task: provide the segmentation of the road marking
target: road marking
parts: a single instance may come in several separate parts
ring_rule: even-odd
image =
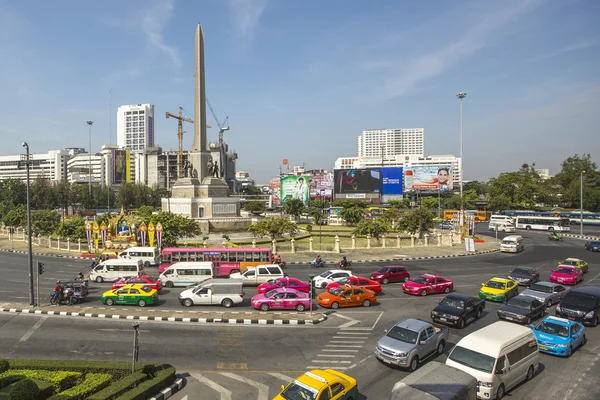
[[[224,372],[220,372],[220,374],[234,380],[245,383],[258,389],[258,395],[257,400],[268,400],[268,393],[269,389],[267,385],[260,383],[238,375],[232,373]]]
[[[288,376],[280,373],[268,373],[268,375],[270,375],[276,378],[280,379],[284,381],[289,382],[294,380],[294,378]]]
[[[34,324],[32,328],[28,331],[20,338],[18,343],[21,343],[27,341],[43,323],[48,317],[42,317],[41,319]]]
[[[124,329],[108,328],[105,328],[101,329],[97,329],[95,330],[110,332],[126,332],[130,333],[131,331],[131,329]],[[139,332],[143,332],[148,333],[151,331],[147,330],[141,330],[140,328]]]
[[[326,347],[344,348],[361,348],[364,346],[354,345],[333,345],[327,344]]]
[[[321,351],[326,352],[357,352],[360,350],[356,350],[344,349],[345,350],[340,349],[324,349]]]
[[[352,331],[372,331],[372,328],[360,327],[346,327],[341,329],[349,332]],[[337,333],[341,333],[343,332],[339,332]]]
[[[481,286],[479,285],[474,284],[472,285],[456,285],[453,287],[457,288],[468,287]]]
[[[374,330],[375,326],[376,326],[383,315],[383,312],[381,312],[379,316],[375,322],[372,327]]]
[[[336,339],[366,339],[366,337],[362,336],[334,336],[331,338]]]
[[[364,341],[359,341],[361,340],[355,341],[346,341],[332,340],[328,343],[343,344],[362,344],[366,342]]]
[[[201,383],[205,384],[212,389],[220,393],[220,400],[231,400],[232,392],[222,386],[218,384],[198,373],[190,373],[190,375]]]
[[[370,332],[366,332],[348,331],[341,331],[336,333],[336,334],[347,335],[370,335]]]
[[[320,369],[323,367],[321,366],[307,366],[306,369]],[[336,370],[347,370],[348,368],[349,367],[341,366],[336,366]]]
[[[331,357],[348,358],[353,358],[356,356],[354,355],[334,354],[318,354],[317,357]]]
[[[350,361],[329,360],[313,360],[311,362],[315,363],[319,363],[342,364],[349,364],[352,362]]]

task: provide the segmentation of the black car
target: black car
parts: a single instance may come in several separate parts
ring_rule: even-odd
[[[556,307],[556,316],[570,319],[589,324],[593,327],[597,326],[600,321],[600,286],[585,286],[571,289]]]
[[[600,251],[600,241],[587,241],[584,246],[586,250],[597,252],[595,251]]]
[[[485,300],[456,293],[451,293],[444,298],[431,312],[431,319],[435,322],[452,325],[462,329],[469,323],[481,317],[485,308]]]
[[[519,295],[510,299],[503,304],[497,312],[498,318],[523,324],[530,324],[532,320],[533,320],[545,315],[546,305],[534,297]]]
[[[516,281],[519,285],[523,285],[528,286],[540,280],[540,275],[537,269],[530,267],[525,267],[521,266],[515,268],[508,276],[509,279]]]

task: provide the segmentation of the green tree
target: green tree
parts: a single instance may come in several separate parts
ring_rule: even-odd
[[[284,209],[286,214],[290,215],[297,219],[298,217],[306,211],[304,204],[300,199],[293,198],[293,199],[288,200],[284,205]]]
[[[491,180],[489,187],[489,199],[490,203],[495,204],[495,198],[503,196],[509,199],[511,208],[524,209],[531,209],[536,207],[537,197],[540,193],[540,176],[525,163],[519,172],[501,173],[497,178]]]
[[[384,209],[382,217],[384,219],[390,224],[391,224],[392,228],[396,227],[403,214],[398,208],[394,207],[390,208],[388,208]]]
[[[260,187],[253,185],[246,185],[248,186],[243,186],[241,190],[241,193],[245,195],[259,195],[263,194],[263,193]]]
[[[283,217],[275,217],[273,218],[267,218],[252,224],[248,227],[248,231],[253,234],[254,237],[268,237],[272,240],[285,234],[292,236],[297,232],[297,225]]]
[[[486,195],[488,191],[488,185],[486,182],[476,181],[471,181],[467,182],[463,182],[463,193],[466,191],[470,190],[474,190],[477,194],[478,195]]]
[[[330,207],[330,203],[327,199],[323,198],[318,198],[311,200],[310,206],[314,208],[323,209],[329,209]]]
[[[365,212],[364,207],[350,206],[352,207],[346,207],[342,208],[339,214],[341,218],[345,220],[348,224],[352,225],[356,225],[366,217],[364,216]]]
[[[334,206],[336,206],[344,208],[356,208],[363,209],[367,208],[367,204],[364,202],[360,200],[338,200],[334,202]]]
[[[438,204],[438,198],[436,197],[423,197],[421,200],[421,206],[426,209],[430,210],[434,210],[435,209],[437,214]]]
[[[564,207],[575,208],[580,209],[581,179],[583,175],[583,182],[584,202],[583,207],[585,210],[594,211],[598,210],[600,206],[597,199],[600,198],[600,173],[597,169],[597,164],[591,160],[591,154],[575,155],[566,159],[561,165],[561,171],[552,178],[550,180],[549,184],[553,186],[554,190],[560,194],[560,197],[557,196],[557,201]]]
[[[356,227],[353,232],[356,235],[369,236],[376,238],[378,243],[379,243],[382,235],[388,233],[391,229],[391,227],[387,220],[382,218],[370,218],[361,220]]]
[[[13,227],[25,227],[27,220],[27,216],[25,206],[19,205],[14,207],[9,211],[7,213],[3,218],[3,222],[6,226]]]
[[[135,213],[136,216],[141,219],[146,220],[150,219],[154,211],[155,212],[156,211],[155,207],[148,205],[144,206],[142,206],[137,209]]]
[[[61,220],[61,215],[55,211],[51,210],[44,210],[40,211],[36,211],[32,212],[32,232],[35,236],[39,234],[44,236],[48,236],[54,233],[58,230]]]
[[[125,183],[120,185],[117,191],[117,205],[127,208],[133,208],[137,202],[137,193],[135,186],[136,185],[130,184]]]
[[[167,212],[161,212],[151,215],[150,220],[155,226],[160,222],[163,228],[162,239],[162,247],[176,247],[178,239],[199,235],[201,232],[200,226],[194,221],[183,216]]]
[[[9,203],[13,205],[25,205],[27,201],[26,192],[27,189],[25,183],[18,179],[7,179],[2,181],[2,185],[0,188],[0,202],[5,202]]]
[[[69,238],[70,240],[74,241],[85,238],[85,226],[86,224],[83,218],[77,217],[66,219],[60,223],[57,232],[58,236],[65,238]]]
[[[37,210],[47,210],[55,208],[57,206],[57,202],[55,198],[56,193],[54,189],[54,186],[50,180],[46,178],[42,177],[37,177],[31,184],[30,191],[31,199],[31,205],[32,209]]]
[[[433,223],[434,215],[430,210],[416,208],[413,210],[405,213],[403,217],[400,221],[398,226],[401,231],[407,232],[413,235],[418,232],[420,237],[425,233],[429,232],[433,228],[434,222]]]
[[[254,214],[257,215],[261,214],[267,211],[267,210],[265,206],[264,201],[258,200],[253,200],[251,201],[247,201],[244,205],[244,210],[245,210]]]
[[[405,197],[401,200],[390,200],[389,199],[388,204],[394,208],[400,210],[405,210],[410,208],[411,201],[409,197]]]
[[[313,219],[315,224],[320,225],[321,225],[325,222],[327,218],[325,209],[314,207],[313,208],[312,206],[308,208],[308,213]]]

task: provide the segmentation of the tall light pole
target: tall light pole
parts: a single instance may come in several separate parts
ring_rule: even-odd
[[[89,127],[89,161],[88,182],[88,208],[91,202],[91,187],[92,165],[92,129],[93,121],[91,120],[87,120],[87,123]]]
[[[585,172],[583,169],[580,174],[580,235],[583,235],[583,175]]]
[[[467,92],[461,92],[456,95],[460,102],[460,200],[461,206],[459,218],[459,223],[461,227],[461,231],[464,235],[464,212],[463,189],[463,128],[463,99],[467,96]]]
[[[26,167],[27,185],[27,189],[26,193],[27,199],[27,220],[28,242],[28,252],[29,274],[29,282],[30,306],[34,306],[34,289],[32,249],[31,215],[30,186],[30,169],[31,159],[29,151],[29,147],[27,142],[23,142],[22,145],[26,150],[26,154],[21,156],[21,160],[25,163]]]

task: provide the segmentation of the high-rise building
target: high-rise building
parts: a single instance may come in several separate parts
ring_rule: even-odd
[[[407,129],[371,129],[363,131],[362,135],[358,137],[357,144],[357,153],[358,157],[376,157],[383,158],[398,155],[409,155],[424,156],[424,128],[409,128]]]
[[[155,146],[154,137],[154,105],[150,104],[138,104],[136,105],[123,105],[118,108],[117,119],[117,143],[119,147],[137,152],[145,150],[147,148]]]
[[[37,178],[45,178],[55,182],[59,182],[67,177],[67,162],[70,156],[67,150],[51,150],[46,153],[38,154],[30,154],[31,159],[30,170],[30,179],[33,180]],[[7,156],[0,156],[0,180],[9,179],[19,179],[26,183],[26,167],[21,160],[21,155],[9,155]]]

